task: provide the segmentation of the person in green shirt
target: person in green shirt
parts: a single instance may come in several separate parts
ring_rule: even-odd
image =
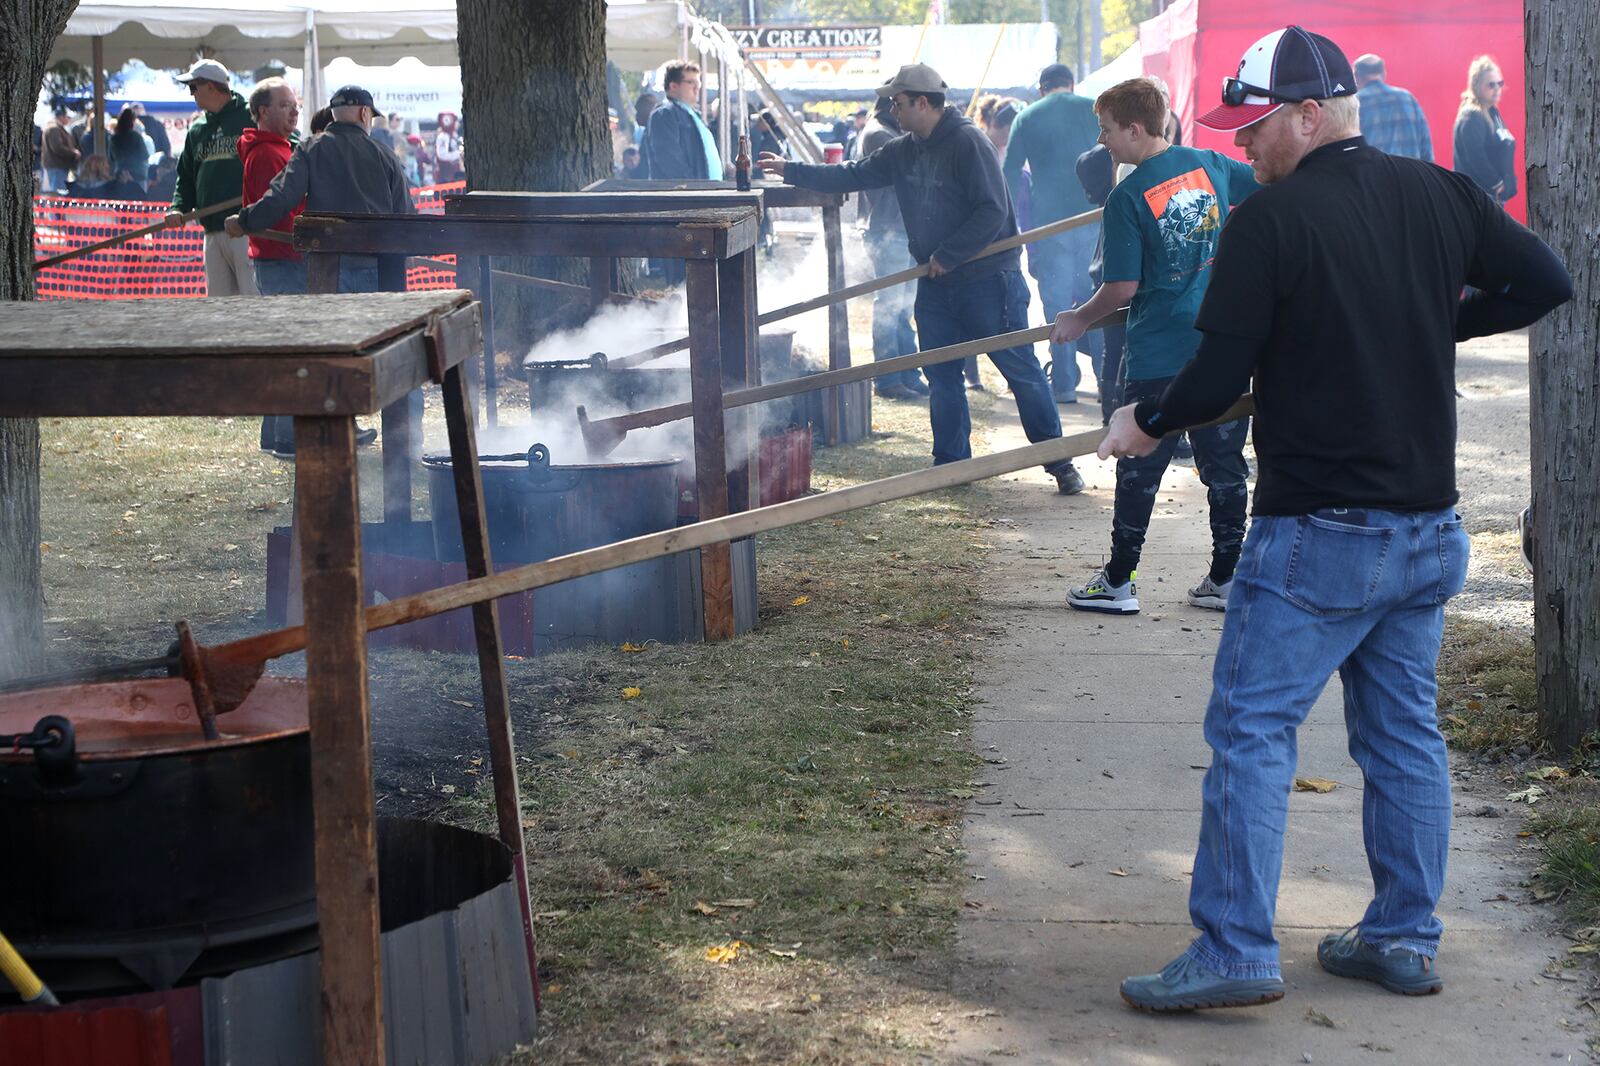
[[[226,67],[214,60],[202,59],[176,79],[187,86],[202,114],[188,129],[178,163],[174,201],[166,219],[168,226],[183,226],[185,213],[241,197],[243,186],[243,167],[236,150],[243,130],[256,126],[243,97],[230,89],[231,76]],[[225,211],[218,211],[200,220],[204,230],[204,266],[208,296],[259,295],[245,237],[230,237],[224,230]]]
[[[1039,79],[1040,99],[1022,110],[1012,125],[1002,167],[1014,201],[1020,204],[1024,165],[1031,176],[1031,214],[1022,228],[1031,228],[1093,210],[1076,175],[1076,159],[1095,145],[1099,132],[1092,101],[1075,93],[1075,76],[1070,66],[1054,63],[1042,69]],[[1036,281],[1046,317],[1051,318],[1090,296],[1089,268],[1097,241],[1097,228],[1088,225],[1029,245],[1029,269]],[[1052,391],[1057,403],[1076,403],[1081,374],[1077,361],[1079,344],[1050,342]],[[1098,331],[1087,335],[1082,347],[1098,377],[1101,373],[1102,339]]]
[[[1211,151],[1171,145],[1163,133],[1169,111],[1165,93],[1149,78],[1128,79],[1105,91],[1095,102],[1101,139],[1115,162],[1135,167],[1109,194],[1105,203],[1102,285],[1084,305],[1056,316],[1051,341],[1075,341],[1098,318],[1128,303],[1123,405],[1158,396],[1195,354],[1201,338],[1195,323],[1228,210],[1259,188],[1248,165]],[[1223,425],[1189,430],[1197,471],[1207,488],[1214,550],[1209,572],[1187,597],[1192,605],[1224,610],[1245,533],[1248,467],[1242,453],[1249,419],[1240,419]],[[1069,591],[1067,601],[1075,609],[1127,614],[1139,612],[1134,577],[1159,486],[1178,442],[1167,438],[1148,456],[1119,459],[1114,499],[1111,559],[1090,581]]]

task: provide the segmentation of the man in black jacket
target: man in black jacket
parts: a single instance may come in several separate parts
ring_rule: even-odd
[[[1200,349],[1160,396],[1115,411],[1100,456],[1149,455],[1165,433],[1214,420],[1253,381],[1256,410],[1253,438],[1259,466],[1252,521],[1230,592],[1203,731],[1213,753],[1202,787],[1202,821],[1190,888],[1190,918],[1201,933],[1181,956],[1158,973],[1125,979],[1121,995],[1138,1009],[1164,1011],[1270,1003],[1284,995],[1274,923],[1289,798],[1296,767],[1296,733],[1333,672],[1340,674],[1350,753],[1363,772],[1362,828],[1375,893],[1357,925],[1321,939],[1316,956],[1323,970],[1412,996],[1439,992],[1443,982],[1435,966],[1451,816],[1450,770],[1437,716],[1435,673],[1446,603],[1465,585],[1469,542],[1455,504],[1455,343],[1528,325],[1572,296],[1571,279],[1553,252],[1464,176],[1371,148],[1361,135],[1351,64],[1333,41],[1291,25],[1255,43],[1223,89],[1223,104],[1197,121],[1234,137],[1264,188],[1231,212],[1223,228],[1197,325]]]
[[[990,243],[1018,233],[1014,210],[993,144],[957,108],[945,106],[946,83],[930,66],[912,63],[876,92],[892,101],[895,118],[909,136],[898,137],[859,161],[830,166],[795,163],[767,153],[757,161],[764,171],[780,174],[787,184],[839,193],[894,186],[913,259],[930,267],[927,276],[919,280],[914,310],[922,351],[1027,328],[1029,293],[1020,271],[1020,253],[1016,248],[974,259]],[[1011,386],[1024,430],[1032,443],[1061,436],[1059,415],[1043,371],[1030,345],[990,352],[990,358]],[[970,417],[960,361],[925,367],[929,384],[934,463],[938,464],[970,458]],[[1048,467],[1063,495],[1081,492],[1085,484],[1069,459]]]

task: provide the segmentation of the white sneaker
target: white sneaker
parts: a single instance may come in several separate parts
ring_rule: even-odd
[[[1110,585],[1104,568],[1084,585],[1069,589],[1067,603],[1074,609],[1112,613],[1131,614],[1139,612],[1140,608],[1136,593],[1136,572],[1131,573],[1127,582],[1121,585]]]
[[[1231,590],[1232,579],[1218,586],[1207,573],[1199,585],[1188,590],[1188,603],[1199,607],[1221,611],[1226,609],[1228,596]]]

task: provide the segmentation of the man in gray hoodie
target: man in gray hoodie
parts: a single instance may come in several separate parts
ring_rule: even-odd
[[[329,101],[334,120],[322,134],[300,144],[261,198],[224,222],[229,235],[256,234],[273,226],[303,200],[309,213],[350,213],[405,214],[415,211],[399,162],[394,153],[372,139],[368,133],[375,110],[371,94],[353,85],[338,90]],[[346,292],[365,292],[378,290],[377,256],[341,256],[340,289]]]
[[[994,146],[957,108],[945,106],[946,83],[930,66],[912,63],[876,91],[892,101],[895,118],[907,133],[859,160],[840,165],[802,165],[765,152],[757,161],[762,170],[781,175],[786,184],[832,192],[847,192],[892,186],[901,211],[912,258],[929,266],[929,275],[919,280],[914,310],[922,351],[1026,328],[1030,296],[1020,271],[1020,253],[1016,248],[976,259],[972,258],[990,243],[1019,233],[1013,207]],[[990,358],[1011,386],[1024,430],[1032,443],[1061,436],[1060,418],[1048,383],[1031,345],[990,352]],[[938,464],[970,458],[970,417],[960,361],[925,367],[929,384],[934,463]],[[1062,495],[1081,493],[1085,484],[1069,459],[1048,467]]]

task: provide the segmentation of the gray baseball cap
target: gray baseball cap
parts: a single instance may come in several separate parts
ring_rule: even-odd
[[[948,89],[947,84],[933,68],[925,64],[917,63],[902,66],[892,79],[877,89],[877,95],[881,97],[892,97],[901,92],[926,93],[945,93]]]

